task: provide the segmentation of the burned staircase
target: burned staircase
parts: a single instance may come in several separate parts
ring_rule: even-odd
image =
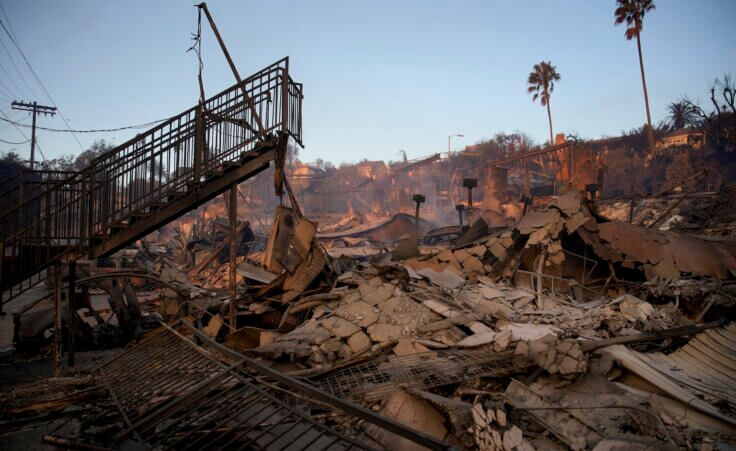
[[[268,167],[271,161],[282,161],[289,137],[301,144],[301,113],[302,85],[289,78],[288,58],[284,58],[256,73],[216,95],[94,159],[88,167],[78,172],[26,171],[0,182],[0,292],[5,303],[42,280],[47,268],[59,261],[107,256],[215,197],[232,186],[255,175]]]

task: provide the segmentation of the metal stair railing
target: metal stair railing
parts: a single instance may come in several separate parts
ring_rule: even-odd
[[[72,171],[38,170],[24,169],[13,175],[0,180],[0,214],[9,211],[18,207],[23,201],[24,196],[28,199],[36,196],[41,192],[45,191],[48,187],[72,176],[76,172]]]
[[[23,196],[25,184],[21,178],[18,190],[10,183],[0,183],[2,205],[16,205],[13,209],[0,210],[0,289],[3,303],[25,290],[42,270],[60,258],[101,257],[93,252],[95,245],[131,225],[136,219],[150,216],[159,208],[188,192],[204,185],[219,175],[228,163],[238,161],[243,153],[258,153],[269,140],[273,141],[278,136],[289,136],[301,144],[302,120],[301,113],[302,85],[289,78],[288,57],[282,59],[214,96],[92,160],[88,167],[61,180],[49,175],[35,189],[32,195]],[[252,113],[255,109],[263,123],[262,141],[254,127]],[[250,98],[253,108],[246,102]]]

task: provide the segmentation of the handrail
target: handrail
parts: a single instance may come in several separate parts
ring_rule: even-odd
[[[72,174],[47,175],[47,180],[23,195],[24,179],[20,176],[18,193],[8,187],[7,192],[18,195],[15,207],[0,210],[0,255],[8,256],[16,263],[12,270],[0,265],[3,290],[16,283],[18,278],[37,272],[59,257],[70,252],[80,254],[90,250],[95,238],[107,238],[118,232],[121,225],[129,224],[133,214],[149,215],[151,206],[166,203],[170,196],[195,190],[209,177],[216,175],[225,162],[237,160],[241,153],[259,148],[258,134],[249,125],[254,111],[261,117],[263,126],[262,135],[271,141],[278,135],[290,136],[301,145],[301,113],[302,87],[288,76],[288,57],[282,59],[206,100],[203,104],[191,108],[142,133],[93,159],[87,168]],[[13,197],[1,196],[0,206],[10,205]]]
[[[147,136],[152,135],[162,130],[167,126],[174,124],[178,119],[195,113],[198,107],[195,106],[178,115],[174,116],[150,129],[143,134],[139,134],[118,146],[103,153],[92,160],[87,168],[79,172],[73,172],[72,176],[66,179],[60,180],[57,185],[49,188],[53,190],[62,185],[66,184],[79,177],[85,172],[90,169],[99,167],[105,160],[111,158],[115,161],[120,160],[120,153],[130,147],[138,143]],[[233,85],[206,100],[204,105],[208,105],[224,95],[236,91],[262,77],[266,73],[276,70],[288,62],[288,57],[285,57],[266,67],[245,79],[239,84]],[[298,127],[297,133],[294,133],[293,127],[289,127],[290,134],[299,142],[301,142],[301,127]],[[142,154],[144,152],[139,152],[124,156],[128,161]],[[289,76],[289,81],[290,85],[299,85],[298,92],[301,97],[301,88],[302,84],[293,82]],[[25,202],[30,202],[44,195],[39,193],[35,198],[29,199]],[[143,148],[133,150],[143,151]],[[256,86],[257,89],[262,86]]]

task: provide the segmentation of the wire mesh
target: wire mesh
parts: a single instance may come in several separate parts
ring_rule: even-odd
[[[144,341],[101,367],[99,371],[128,427],[115,438],[116,444],[131,437],[142,440],[152,449],[263,449],[272,450],[365,449],[362,443],[311,418],[302,407],[286,402],[283,393],[246,372],[238,362],[232,365],[232,358],[219,355],[217,350],[196,345],[193,341],[168,327],[162,327]]]
[[[502,377],[524,370],[533,364],[525,357],[510,352],[498,353],[487,350],[443,350],[441,351],[382,358],[341,369],[315,379],[314,383],[324,390],[342,398],[360,399],[366,401],[376,401],[388,395],[399,385],[420,389],[427,389],[460,382],[475,377]]]

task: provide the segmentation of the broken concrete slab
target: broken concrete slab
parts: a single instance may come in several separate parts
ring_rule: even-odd
[[[392,295],[394,290],[393,286],[382,286],[374,288],[368,285],[362,285],[359,287],[363,300],[370,305],[377,305],[389,299]]]
[[[376,311],[376,307],[362,300],[358,300],[349,304],[338,307],[334,312],[335,314],[364,328],[369,326],[377,321],[380,313]]]
[[[360,327],[347,320],[337,316],[332,316],[320,321],[320,325],[337,337],[342,338],[347,338],[360,330]]]
[[[383,323],[375,324],[368,327],[367,331],[372,341],[381,343],[396,340],[400,338],[404,327],[396,325]]]
[[[371,341],[366,334],[362,331],[358,331],[347,339],[347,344],[351,349],[353,353],[358,353],[363,351],[371,347]]]
[[[449,438],[444,415],[429,402],[410,393],[403,389],[398,389],[392,393],[381,408],[380,413],[410,427],[443,441]],[[405,438],[369,424],[366,428],[367,434],[386,449],[414,451],[421,451],[427,449]]]

